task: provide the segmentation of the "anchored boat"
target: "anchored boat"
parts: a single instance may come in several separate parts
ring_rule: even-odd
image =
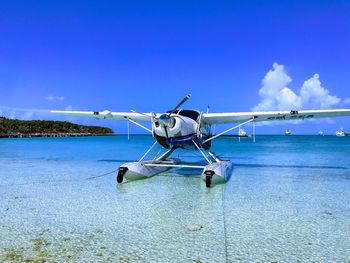
[[[335,135],[339,137],[341,137],[350,136],[350,132],[344,132],[343,128],[340,128],[340,130],[336,131]]]

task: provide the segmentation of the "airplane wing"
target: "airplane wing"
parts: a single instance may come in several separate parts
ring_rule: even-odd
[[[106,119],[121,120],[125,120],[130,119],[134,121],[138,121],[151,122],[152,120],[152,115],[151,113],[147,113],[125,112],[112,112],[107,110],[99,112],[87,111],[68,111],[52,110],[51,113],[53,113],[71,117],[86,117],[98,119]],[[160,114],[156,114],[157,116]]]
[[[257,121],[265,121],[288,120],[300,120],[317,118],[334,117],[346,116],[350,116],[350,109],[334,109],[330,110],[318,110],[282,111],[255,112],[242,112],[220,113],[204,113],[202,118],[205,123],[210,124],[219,124],[239,122],[244,122],[254,118],[256,122]]]

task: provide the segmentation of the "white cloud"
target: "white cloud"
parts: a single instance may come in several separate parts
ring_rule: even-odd
[[[28,120],[38,119],[55,120],[62,120],[66,121],[68,117],[66,117],[51,113],[50,110],[46,109],[21,108],[13,107],[9,107],[0,105],[0,116],[2,116],[13,119]],[[64,109],[67,110],[71,110],[74,108],[70,105],[69,105]],[[68,120],[75,122],[77,118],[69,117]]]
[[[284,110],[307,109],[322,109],[331,108],[341,102],[339,98],[330,94],[329,90],[321,86],[321,83],[319,79],[319,74],[316,74],[312,77],[304,82],[298,94],[288,87],[292,80],[290,76],[286,72],[284,66],[274,62],[273,68],[267,73],[262,81],[262,86],[259,92],[261,99],[260,103],[251,109],[255,111]]]
[[[259,92],[262,99],[260,103],[253,108],[253,111],[283,110],[288,109],[299,109],[301,106],[301,101],[299,97],[290,89],[286,86],[293,80],[286,73],[283,65],[279,65],[278,63],[273,63],[273,69],[267,73],[262,81],[262,86]]]
[[[259,94],[262,96],[270,96],[277,92],[281,90],[281,88],[286,87],[292,80],[286,73],[283,65],[279,65],[278,63],[274,63],[273,65],[273,69],[271,70],[267,73],[262,81],[263,87],[259,90]]]
[[[57,100],[58,100],[62,101],[66,98],[62,96],[54,96],[50,95],[45,98],[50,101]]]
[[[37,118],[39,119],[43,118],[47,118],[50,115],[49,110],[39,109],[29,109],[12,107],[1,106],[0,104],[0,116],[2,116],[13,119],[17,119],[28,120]]]
[[[345,104],[350,104],[350,98],[346,98],[344,101]]]
[[[304,82],[302,87],[300,91],[300,96],[302,100],[302,104],[304,105],[304,108],[312,108],[317,109],[319,108],[324,109],[331,108],[336,105],[341,101],[338,97],[330,95],[328,90],[321,86],[321,83],[319,79],[319,74],[314,74],[314,76]]]

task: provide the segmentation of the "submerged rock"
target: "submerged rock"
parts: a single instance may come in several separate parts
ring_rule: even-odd
[[[329,211],[325,210],[323,213],[323,214],[328,215],[333,215],[333,213]]]

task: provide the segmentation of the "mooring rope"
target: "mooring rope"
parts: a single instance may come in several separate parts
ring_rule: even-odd
[[[116,173],[118,170],[119,169],[115,170],[102,174],[94,176],[93,176],[86,178],[85,179],[85,180],[89,180],[97,178],[102,177],[109,175],[113,173]]]
[[[225,206],[224,202],[225,198],[225,185],[223,185],[222,194],[222,206],[223,220],[224,236],[225,255],[226,259],[226,263],[228,263],[228,257],[227,240],[227,236],[226,219]]]

